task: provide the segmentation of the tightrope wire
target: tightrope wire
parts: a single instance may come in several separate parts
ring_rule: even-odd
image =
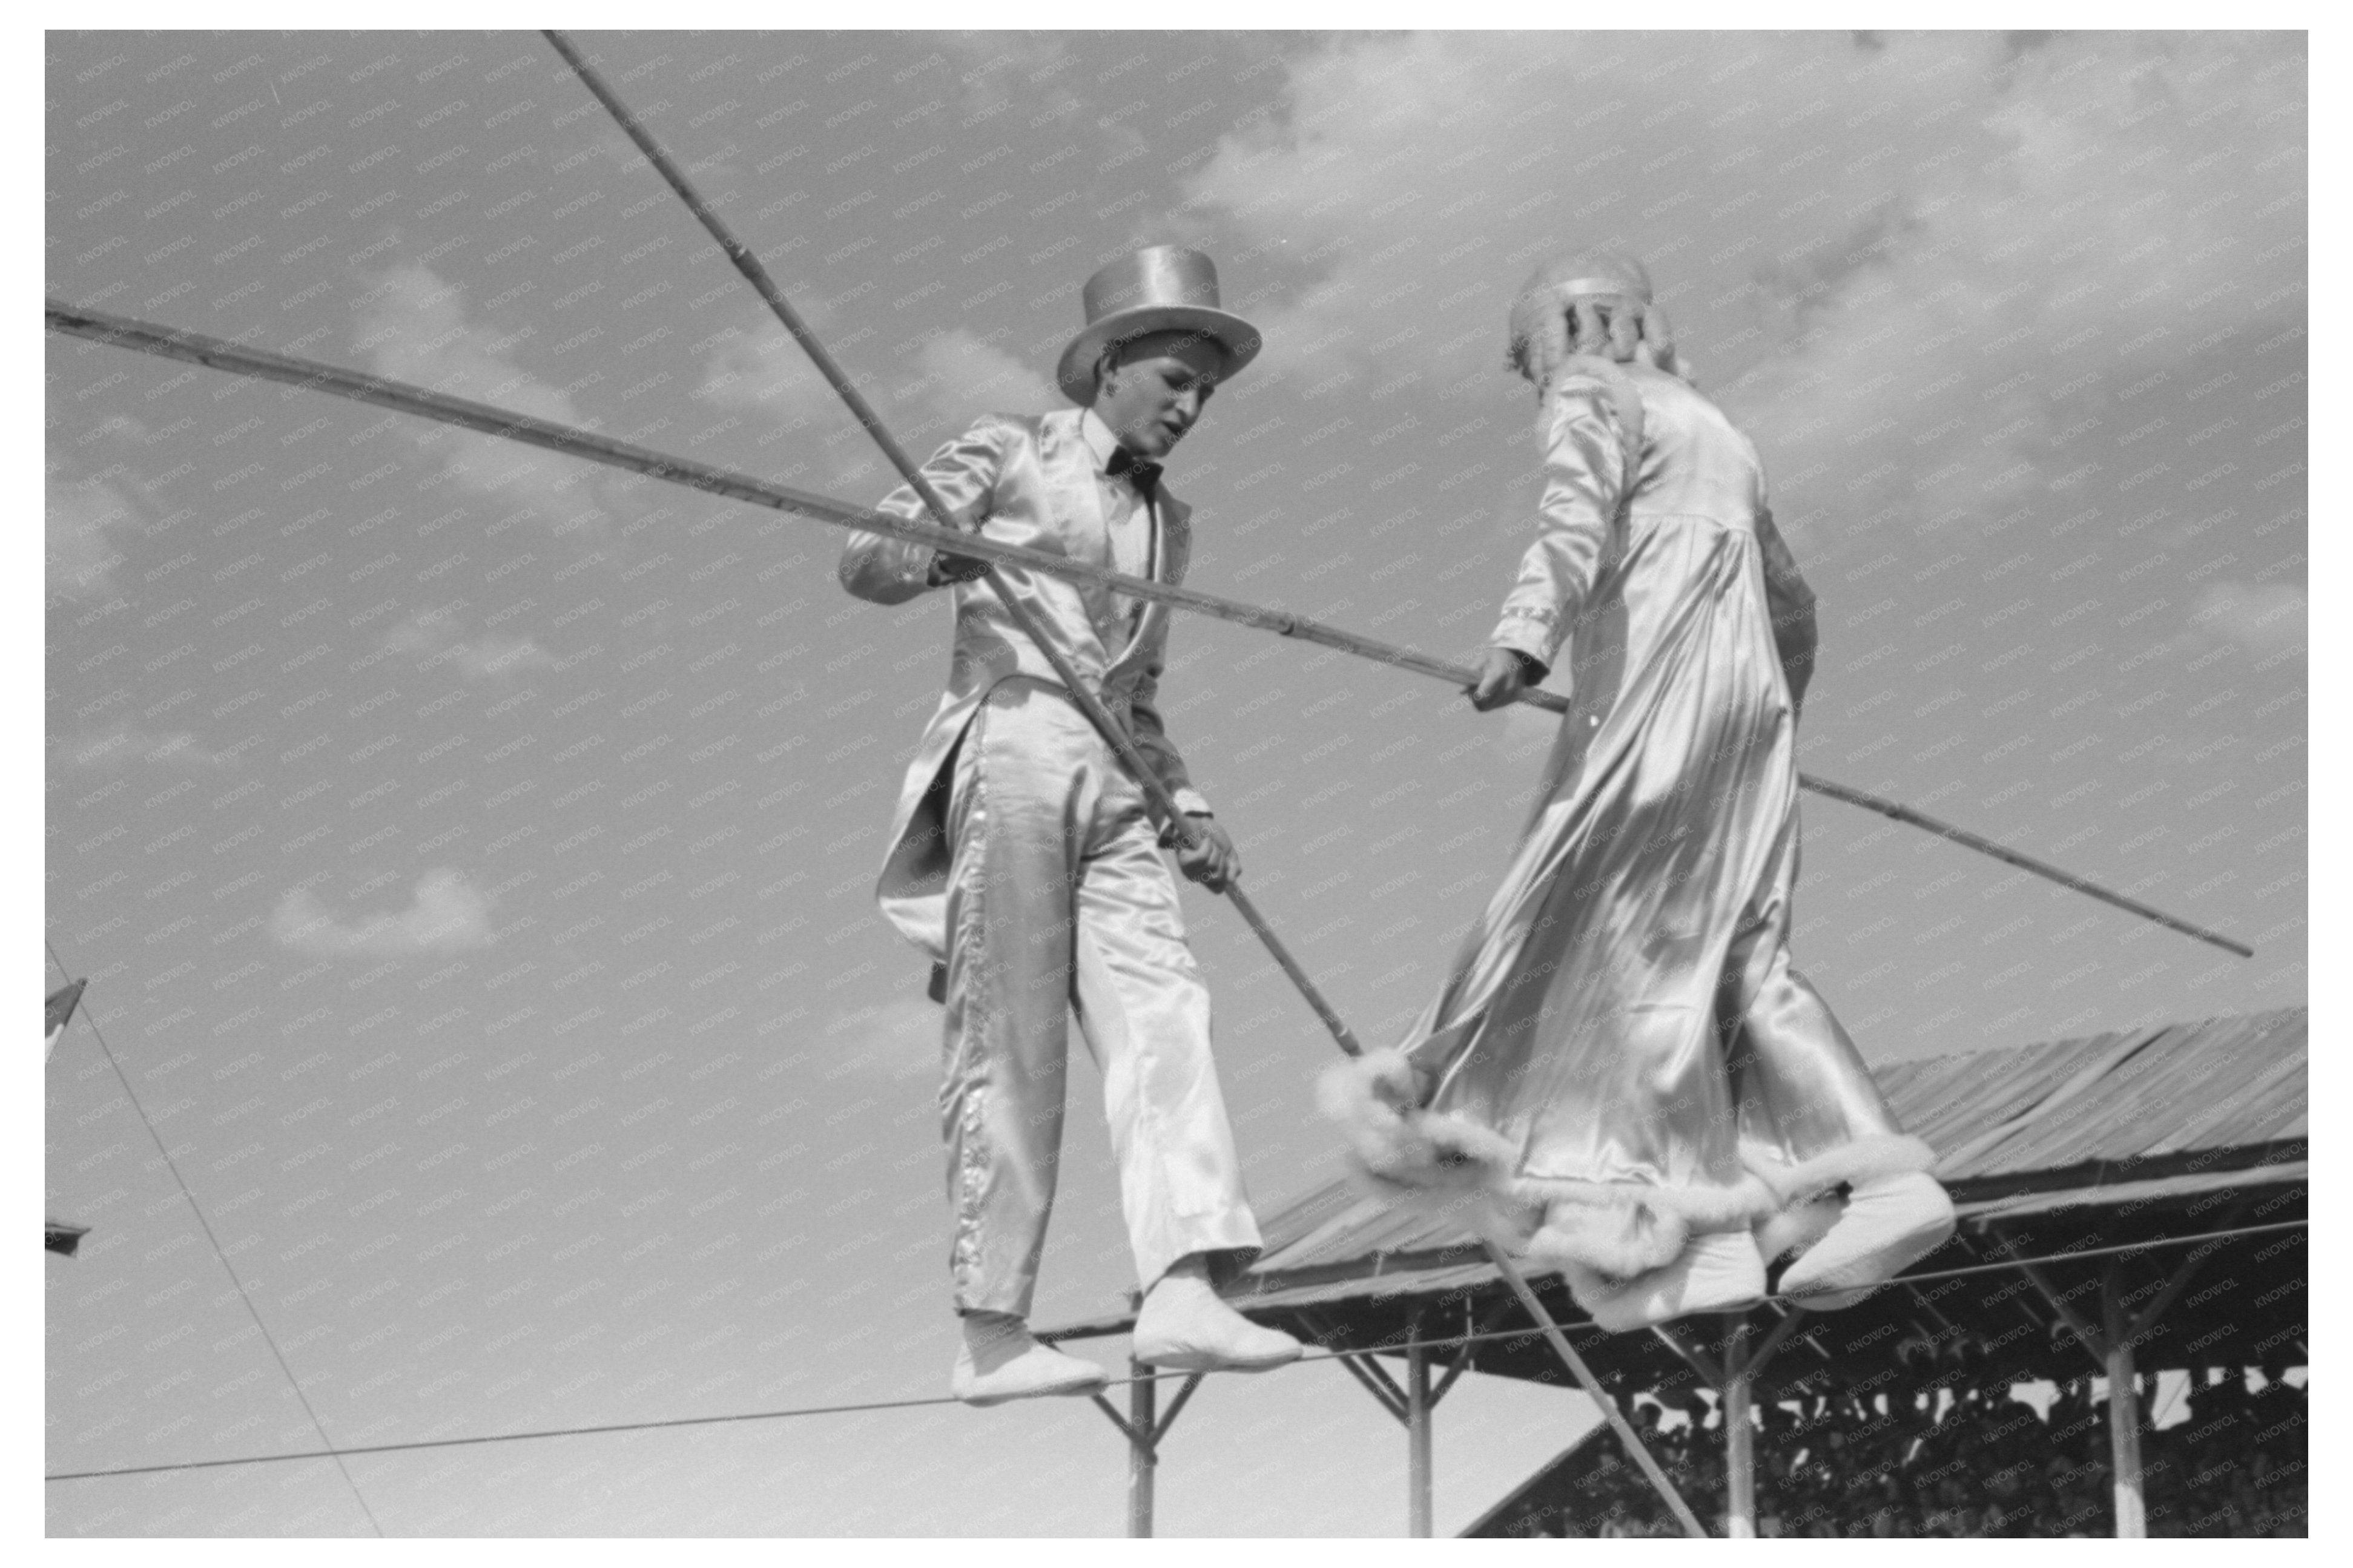
[[[327,1449],[321,1457],[332,1457],[374,1533],[382,1539],[384,1532],[355,1481],[324,1429],[323,1425],[253,1301],[244,1283],[220,1245],[211,1225],[132,1088],[120,1062],[105,1040],[90,997],[85,994],[79,1010],[121,1086],[126,1098],[140,1117],[179,1189],[287,1381]],[[72,976],[51,942],[44,941],[49,955],[63,978],[70,982]]]
[[[324,1458],[415,1451],[570,1436],[603,1435],[948,1405],[961,1403],[951,1396],[934,1396],[496,1434],[49,1474],[46,1481],[66,1481]],[[2302,1228],[2308,1221],[2292,1221],[1993,1262],[1905,1277],[1896,1282],[1912,1283],[2018,1268],[2029,1264],[2053,1263]],[[1410,1340],[1351,1351],[1323,1350],[1303,1355],[1295,1364],[1336,1361],[1351,1355],[1399,1352],[1413,1349],[1442,1349],[1491,1342],[1537,1339],[1544,1331],[1533,1326],[1426,1340]],[[1104,1387],[1179,1379],[1198,1374],[1169,1371],[1109,1380]],[[1591,1323],[1564,1325],[1568,1332],[1591,1330]]]

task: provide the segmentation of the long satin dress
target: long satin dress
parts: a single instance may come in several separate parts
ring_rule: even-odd
[[[1771,525],[1757,452],[1720,410],[1679,379],[1638,363],[1563,374],[1545,401],[1540,424],[1548,457],[1538,531],[1492,641],[1550,664],[1566,639],[1575,689],[1536,805],[1504,881],[1461,949],[1446,986],[1403,1043],[1409,1060],[1437,1083],[1425,1124],[1480,1161],[1521,1208],[1523,1247],[1532,1256],[1628,1277],[1671,1261],[1692,1235],[1753,1225],[1841,1182],[1930,1163],[1926,1145],[1902,1134],[1852,1042],[1789,958],[1790,904],[1799,860],[1794,703],[1776,645],[1775,607],[1810,625],[1810,599]]]

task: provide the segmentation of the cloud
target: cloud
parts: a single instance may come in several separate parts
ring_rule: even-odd
[[[381,274],[367,296],[355,342],[379,374],[513,411],[575,426],[583,424],[567,394],[530,375],[515,363],[512,351],[530,332],[504,335],[467,322],[459,292],[424,266],[409,266]],[[469,490],[521,506],[558,533],[600,525],[607,520],[591,493],[588,470],[576,462],[477,432],[435,427],[415,437],[421,447],[443,450],[447,473]]]
[[[938,426],[954,427],[942,432],[942,438],[966,426],[978,415],[989,412],[1035,414],[1060,406],[1064,401],[1043,374],[966,330],[955,329],[927,340],[915,355],[921,377],[893,392],[893,401],[902,405],[915,405]]]
[[[112,596],[118,590],[111,574],[127,559],[114,545],[107,531],[136,521],[137,514],[129,500],[115,487],[100,479],[61,480],[48,479],[46,499],[46,583],[48,593],[77,600],[99,600]]]
[[[214,752],[204,747],[191,731],[182,731],[156,733],[121,723],[101,732],[81,735],[60,743],[65,763],[74,768],[99,769],[124,766],[133,763],[203,770],[230,767],[237,762],[234,753]]]
[[[2305,588],[2285,584],[2255,584],[2226,581],[2209,585],[2191,616],[2195,623],[2260,655],[2302,654],[2307,646],[2308,600]]]
[[[280,944],[297,952],[325,956],[402,956],[480,948],[491,942],[488,900],[456,870],[443,868],[429,870],[418,880],[412,907],[397,914],[378,914],[348,924],[334,918],[306,887],[288,891],[273,913],[270,931]]]
[[[750,332],[738,330],[724,333],[711,352],[696,397],[719,408],[756,411],[774,427],[768,440],[783,440],[784,451],[771,462],[780,479],[837,490],[871,490],[880,487],[888,469],[871,441],[781,325],[770,323]],[[821,311],[811,311],[810,325],[822,338],[827,327]]]
[[[460,636],[452,609],[427,610],[393,628],[384,638],[384,646],[392,651],[420,656],[417,668],[424,670],[444,663],[452,666],[469,681],[514,676],[532,668],[556,667],[559,661],[530,637],[502,637],[489,634],[469,641]]]
[[[2216,332],[2300,318],[2305,262],[2304,44],[2296,35],[2104,34],[2022,46],[1994,36],[1914,35],[1862,43],[1839,34],[1460,34],[1342,38],[1293,63],[1279,114],[1226,140],[1187,184],[1187,199],[1239,237],[1229,274],[1268,279],[1234,300],[1266,328],[1268,369],[1309,379],[1309,395],[1427,378],[1466,385],[1502,381],[1503,319],[1512,293],[1539,259],[1581,244],[1619,244],[1643,254],[1706,385],[1756,437],[1778,474],[1801,474],[1844,515],[1925,530],[2049,491],[2084,461],[2065,435],[2158,368],[2189,366]]]
[[[1040,124],[1082,112],[1083,105],[1073,89],[1080,64],[1064,39],[1053,35],[991,31],[946,35],[940,41],[952,52],[951,69],[965,91],[969,122],[977,125],[1017,108]]]
[[[825,1026],[817,1054],[828,1079],[857,1074],[904,1082],[935,1078],[941,1069],[942,1009],[924,999],[902,997],[878,1005],[839,1015]]]
[[[753,333],[733,332],[713,348],[698,396],[718,407],[758,411],[786,446],[779,477],[854,498],[890,489],[895,477],[878,449],[781,326],[772,325]],[[860,386],[903,447],[918,458],[963,429],[983,412],[1038,413],[1061,403],[1043,375],[967,330],[955,329],[928,337],[913,349],[913,374],[903,380],[876,378]]]

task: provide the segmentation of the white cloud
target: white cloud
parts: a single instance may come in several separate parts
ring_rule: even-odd
[[[419,879],[411,907],[396,914],[377,914],[350,923],[337,920],[307,888],[289,891],[273,912],[271,932],[280,944],[298,952],[328,956],[399,956],[468,950],[488,945],[491,939],[488,900],[454,869],[437,867]]]
[[[1266,329],[1268,370],[1312,378],[1311,393],[1424,377],[1501,383],[1504,312],[1537,259],[1584,244],[1619,244],[1644,256],[1705,384],[1756,437],[1778,474],[1810,475],[1819,505],[1924,530],[2049,489],[2083,459],[2062,433],[2157,365],[2189,360],[2211,331],[2302,314],[2305,47],[2298,35],[2100,34],[2015,47],[1995,36],[1910,35],[1867,46],[1834,34],[1450,34],[1341,38],[1293,65],[1282,114],[1226,141],[1189,183],[1188,198],[1239,235],[1231,282],[1272,279],[1231,300]]]
[[[754,410],[773,425],[783,449],[771,461],[779,479],[834,490],[867,491],[878,489],[888,469],[871,442],[780,324],[766,324],[754,332],[730,331],[712,349],[696,397],[721,408]],[[822,336],[826,329],[822,312],[811,312],[810,325]]]
[[[916,354],[921,378],[892,394],[901,405],[917,402],[934,423],[961,430],[983,412],[1040,414],[1065,402],[1042,374],[965,330],[956,329],[927,340]]]
[[[2308,602],[2306,589],[2289,584],[2255,584],[2226,581],[2209,585],[2191,616],[2198,625],[2264,656],[2304,652],[2307,644]]]
[[[157,766],[208,769],[234,766],[235,755],[207,751],[191,731],[178,731],[158,733],[121,723],[106,731],[77,736],[61,743],[64,763],[70,767],[94,769],[125,766],[136,762]]]
[[[755,410],[772,423],[786,445],[776,468],[780,478],[851,498],[876,495],[896,482],[885,458],[780,324],[752,333],[732,333],[713,348],[698,396],[719,407]],[[860,387],[902,446],[919,460],[984,412],[1037,413],[1060,405],[1061,401],[1042,374],[968,331],[957,328],[928,338],[913,352],[913,374],[903,380],[878,380]]]
[[[1051,34],[987,31],[945,35],[940,41],[953,53],[949,67],[965,90],[970,121],[981,124],[1016,108],[1042,123],[1081,112],[1083,106],[1073,89],[1080,64],[1063,39]]]
[[[467,322],[459,292],[424,266],[410,266],[382,274],[368,295],[356,342],[378,373],[509,410],[575,426],[583,424],[567,394],[530,375],[515,363],[512,352],[529,331],[507,336]],[[447,472],[470,490],[522,506],[558,533],[602,524],[607,518],[592,495],[590,470],[578,462],[480,433],[436,427],[417,434],[419,446],[444,451]]]
[[[47,592],[78,600],[97,600],[112,596],[118,591],[111,574],[126,557],[115,547],[107,531],[137,521],[132,503],[113,486],[100,479],[65,480],[48,479],[46,497],[46,580]]]
[[[834,1078],[854,1074],[903,1082],[936,1079],[941,1069],[943,1013],[940,1006],[922,998],[902,997],[881,1005],[838,1015],[825,1027],[817,1053],[826,1077]]]
[[[488,634],[470,640],[461,637],[452,609],[427,610],[393,628],[384,638],[384,646],[393,651],[418,656],[418,668],[423,670],[443,663],[452,666],[469,681],[515,676],[532,668],[556,667],[558,660],[529,637],[507,637]]]

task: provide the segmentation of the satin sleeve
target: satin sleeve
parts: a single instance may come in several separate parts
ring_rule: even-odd
[[[1538,537],[1523,556],[1516,582],[1507,595],[1489,645],[1515,650],[1548,669],[1594,582],[1630,477],[1629,458],[1609,390],[1599,377],[1571,374],[1557,384],[1546,404],[1546,486],[1537,514]]]
[[[1813,670],[1818,640],[1816,598],[1773,521],[1769,508],[1758,506],[1755,524],[1776,651],[1788,685],[1793,707],[1800,707]]]
[[[961,528],[976,532],[986,522],[1011,425],[992,416],[940,447],[921,469]],[[855,596],[887,605],[903,603],[932,588],[929,572],[939,552],[932,547],[858,530],[846,542],[837,570],[841,585]],[[910,485],[902,485],[878,502],[876,510],[910,522],[933,523],[932,513]]]
[[[1131,706],[1131,732],[1137,748],[1181,811],[1188,815],[1212,815],[1209,805],[1189,780],[1188,771],[1175,744],[1167,737],[1156,703],[1158,681],[1163,670],[1162,661],[1155,657],[1136,681]]]

